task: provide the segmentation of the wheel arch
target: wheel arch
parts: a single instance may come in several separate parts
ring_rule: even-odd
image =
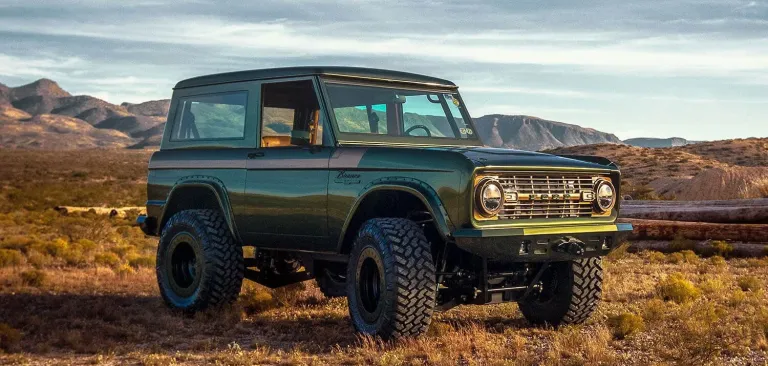
[[[448,240],[449,236],[453,231],[454,227],[438,194],[431,186],[424,182],[416,179],[404,177],[390,177],[376,180],[364,187],[352,206],[343,225],[337,246],[337,253],[348,253],[351,241],[362,223],[368,219],[383,216],[377,215],[370,216],[368,209],[383,195],[395,195],[401,198],[407,196],[406,204],[413,204],[417,202],[430,214],[436,232],[444,242]]]
[[[175,214],[181,211],[191,209],[213,209],[218,210],[223,217],[227,225],[230,232],[237,241],[240,242],[240,237],[235,225],[234,217],[226,188],[223,182],[213,177],[201,176],[191,176],[179,179],[170,190],[166,200],[161,214],[158,220],[159,224],[157,227],[158,234],[160,234],[167,221]]]

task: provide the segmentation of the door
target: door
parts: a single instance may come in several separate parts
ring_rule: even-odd
[[[326,124],[317,97],[316,86],[311,78],[262,83],[261,99],[259,147],[247,153],[245,198],[242,224],[237,225],[246,233],[244,240],[247,244],[265,248],[309,250],[323,247],[328,239],[327,211],[328,165],[332,148],[323,143],[328,141]]]

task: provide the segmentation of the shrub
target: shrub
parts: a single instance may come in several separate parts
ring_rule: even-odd
[[[691,250],[681,250],[683,251],[673,253],[667,256],[667,261],[675,264],[684,263],[695,264],[699,262],[699,258],[696,253]]]
[[[679,264],[685,262],[685,258],[683,254],[679,252],[675,252],[670,254],[666,256],[666,262],[673,264]]]
[[[72,245],[74,246],[80,251],[84,253],[89,253],[93,251],[97,248],[98,245],[93,241],[88,239],[83,238],[78,240]]]
[[[644,322],[642,317],[631,313],[625,313],[608,318],[608,325],[612,328],[614,337],[617,339],[623,339],[627,337],[640,332],[644,330]]]
[[[650,263],[662,263],[666,261],[666,257],[663,253],[656,251],[648,251],[647,253],[647,257]]]
[[[20,341],[22,336],[20,332],[9,325],[5,323],[0,323],[0,350],[8,352],[13,351],[17,345]]]
[[[20,250],[21,251],[27,250],[33,242],[33,238],[27,236],[21,235],[15,235],[3,239],[0,243],[0,248]]]
[[[700,290],[691,282],[685,279],[683,275],[679,273],[675,273],[660,281],[657,287],[657,291],[661,298],[667,301],[672,301],[678,303],[685,303],[694,300],[700,296]]]
[[[136,272],[133,268],[126,264],[123,264],[117,267],[118,268],[113,269],[116,274],[122,278],[134,273]]]
[[[722,257],[728,257],[734,251],[734,247],[730,244],[724,241],[717,240],[711,242],[712,249],[715,254]]]
[[[8,267],[12,266],[15,267],[21,265],[23,261],[23,256],[20,251],[15,250],[7,249],[0,249],[0,268]]]
[[[119,245],[121,246],[116,246],[110,249],[110,251],[117,255],[121,258],[125,258],[129,253],[134,251],[136,247],[129,245]]]
[[[717,266],[725,266],[727,263],[725,259],[721,256],[714,256],[709,259],[710,263],[711,264]]]
[[[737,281],[738,286],[740,287],[742,291],[750,291],[755,292],[762,288],[762,284],[759,278],[752,276],[742,276]]]
[[[23,284],[33,287],[41,287],[44,283],[46,279],[46,274],[42,271],[37,269],[33,269],[19,273]]]
[[[699,257],[694,251],[690,250],[683,250],[683,251],[679,253],[682,254],[686,264],[687,263],[694,264],[699,263]]]
[[[109,252],[99,253],[94,256],[94,263],[98,266],[102,266],[106,267],[115,268],[120,264],[120,258],[116,254]]]
[[[674,251],[693,250],[695,247],[695,242],[686,238],[682,233],[678,232],[673,239],[670,244],[670,249]]]
[[[740,290],[735,290],[731,295],[731,296],[728,302],[731,306],[735,306],[743,303],[747,300],[747,296],[745,292]]]
[[[70,248],[69,250],[65,251],[61,257],[64,259],[65,263],[69,266],[84,267],[88,261],[84,253],[74,248]]]
[[[269,290],[261,286],[252,284],[248,284],[243,290],[239,297],[239,301],[242,305],[244,310],[248,313],[257,313],[278,307],[278,303]]]
[[[32,248],[47,254],[54,257],[59,257],[63,255],[67,251],[69,247],[68,242],[64,239],[58,238],[49,242],[40,242],[32,244]]]
[[[128,262],[130,266],[137,268],[150,268],[155,267],[156,261],[154,256],[135,256],[130,258],[129,258]]]
[[[51,261],[51,257],[36,250],[29,250],[26,254],[27,258],[27,262],[35,268],[38,269],[42,268],[48,265]]]
[[[665,316],[669,310],[669,305],[663,301],[659,299],[652,299],[647,302],[644,308],[642,317],[647,320],[652,321],[662,320]]]
[[[711,278],[701,283],[700,287],[703,292],[710,295],[715,295],[722,294],[726,290],[728,286],[725,282],[718,278]]]

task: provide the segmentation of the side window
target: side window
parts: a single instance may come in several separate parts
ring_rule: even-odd
[[[320,116],[320,110],[318,101],[312,81],[307,80],[289,82],[267,83],[262,86],[261,141],[261,146],[267,148],[289,146],[323,145],[323,120]]]
[[[349,133],[360,133],[387,134],[387,108],[386,104],[379,104],[375,105],[346,107],[334,108],[334,112],[340,132]]]
[[[180,101],[179,108],[170,139],[175,141],[194,140],[227,139],[240,139],[244,138],[247,103],[247,92],[243,91],[196,96],[184,98]]]

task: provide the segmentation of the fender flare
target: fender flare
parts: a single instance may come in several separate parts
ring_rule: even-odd
[[[337,252],[341,251],[343,247],[343,242],[350,224],[361,203],[372,193],[383,190],[395,190],[410,193],[419,199],[429,211],[432,216],[438,232],[443,239],[447,240],[455,228],[449,217],[447,212],[437,192],[428,184],[422,181],[416,179],[405,177],[387,177],[377,179],[371,182],[363,188],[352,206],[345,220],[337,246]]]
[[[182,188],[201,188],[209,190],[215,198],[218,204],[221,213],[224,218],[230,232],[237,241],[241,241],[239,234],[234,221],[234,216],[225,185],[222,181],[214,177],[206,176],[197,175],[193,176],[188,176],[178,179],[168,193],[162,212],[158,220],[158,235],[169,218],[167,215],[168,203],[172,202],[177,191]]]

